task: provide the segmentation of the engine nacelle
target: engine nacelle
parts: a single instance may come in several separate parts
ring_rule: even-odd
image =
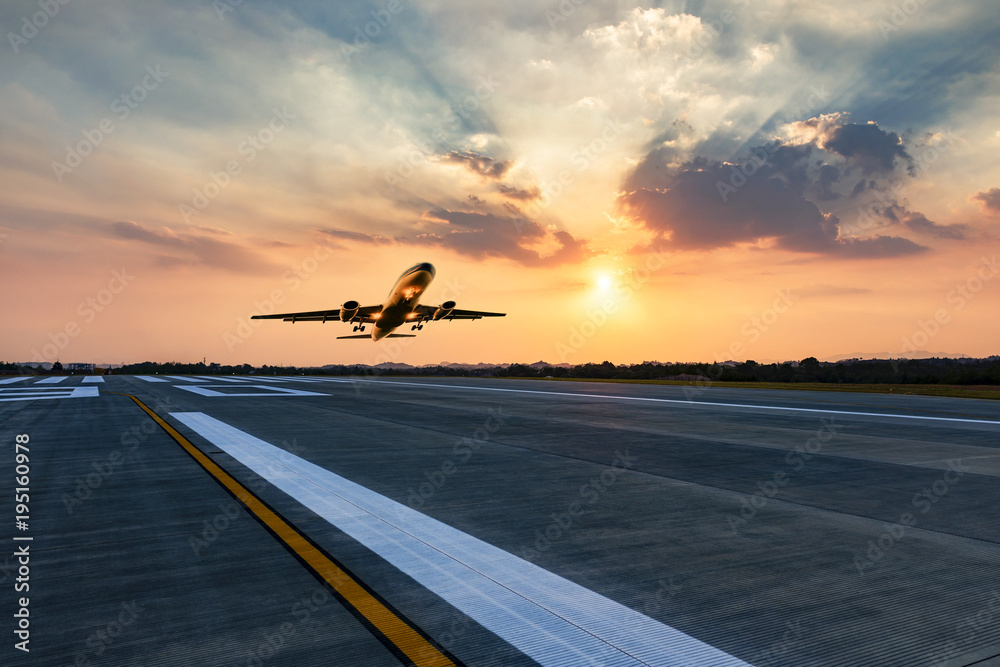
[[[349,322],[357,315],[360,305],[358,301],[351,300],[344,303],[340,310],[340,320],[343,322]]]
[[[454,309],[456,305],[456,301],[447,301],[440,305],[435,311],[432,316],[432,321],[437,321],[449,315]]]

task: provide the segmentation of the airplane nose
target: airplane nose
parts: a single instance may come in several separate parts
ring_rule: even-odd
[[[433,278],[436,274],[436,271],[432,264],[425,262],[418,265],[419,269],[430,273]]]

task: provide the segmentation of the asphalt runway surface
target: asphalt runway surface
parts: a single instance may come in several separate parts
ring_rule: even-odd
[[[5,620],[0,665],[513,665],[1000,666],[1000,402],[893,395],[464,378],[70,376],[63,379],[0,378],[3,549],[0,553],[0,612]]]

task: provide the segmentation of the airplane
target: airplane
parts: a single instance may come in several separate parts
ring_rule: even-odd
[[[415,337],[416,334],[403,334],[393,333],[395,329],[407,323],[411,324],[411,330],[422,330],[425,322],[445,320],[474,320],[486,317],[503,317],[506,313],[500,313],[455,309],[456,302],[450,299],[439,306],[430,306],[418,304],[421,296],[435,276],[436,271],[432,264],[424,262],[414,265],[401,274],[383,304],[370,306],[360,306],[359,301],[349,300],[339,308],[325,310],[278,314],[255,315],[250,319],[278,319],[294,323],[300,321],[316,321],[324,323],[328,320],[355,323],[354,330],[364,332],[367,324],[373,324],[371,335],[363,333],[355,335],[340,336],[336,339],[357,339],[370,338],[375,342],[387,337]]]

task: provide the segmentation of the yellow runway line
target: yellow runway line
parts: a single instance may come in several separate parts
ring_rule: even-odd
[[[238,481],[231,476],[169,424],[135,396],[124,394],[130,398],[158,424],[208,472],[234,496],[305,564],[331,586],[342,599],[367,620],[375,630],[417,667],[457,667],[455,662],[446,656],[408,623],[369,592],[349,573],[344,570]]]

